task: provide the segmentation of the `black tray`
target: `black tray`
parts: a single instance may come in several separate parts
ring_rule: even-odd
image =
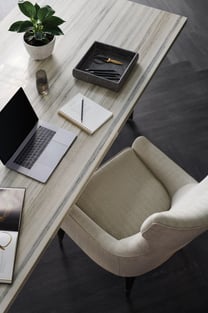
[[[133,67],[136,63],[138,59],[138,53],[123,49],[103,43],[95,41],[93,44],[73,70],[73,76],[78,79],[86,81],[92,83],[117,91],[121,88],[129,75]],[[106,70],[115,71],[119,74],[119,78],[117,80],[113,80],[108,77],[102,77],[88,71],[89,70]],[[122,62],[122,65],[104,62],[109,58]],[[105,61],[97,59],[97,55],[98,56],[106,57]]]

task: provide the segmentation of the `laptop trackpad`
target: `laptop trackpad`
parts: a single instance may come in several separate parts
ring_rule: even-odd
[[[65,145],[54,140],[52,140],[44,151],[39,158],[36,163],[41,163],[41,164],[51,168],[52,167],[56,166],[63,156],[63,155],[68,149],[69,148]]]

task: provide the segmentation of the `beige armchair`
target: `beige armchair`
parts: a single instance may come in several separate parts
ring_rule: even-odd
[[[84,252],[103,268],[112,273],[126,278],[126,291],[128,295],[133,282],[133,277],[146,273],[157,267],[167,260],[177,251],[182,248],[200,234],[208,229],[208,177],[198,184],[195,180],[144,137],[139,137],[134,142],[131,148],[127,148],[105,164],[93,175],[77,203],[70,209],[61,226],[62,231],[59,232],[61,242],[65,231]]]

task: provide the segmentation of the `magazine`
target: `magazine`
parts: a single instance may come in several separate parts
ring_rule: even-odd
[[[12,283],[13,273],[15,261],[16,251],[20,226],[23,205],[25,192],[25,188],[0,188],[0,283]]]

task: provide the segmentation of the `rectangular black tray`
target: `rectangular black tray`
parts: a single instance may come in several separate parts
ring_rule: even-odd
[[[136,63],[138,59],[138,53],[127,50],[117,47],[113,46],[103,43],[95,41],[80,61],[73,70],[73,76],[78,79],[105,87],[115,91],[117,91],[122,87],[130,73],[133,67]],[[100,70],[114,70],[121,75],[118,80],[113,80],[109,78],[98,76],[94,74],[89,72],[88,69],[93,70],[93,69]],[[122,65],[108,63],[97,58],[97,56],[106,57],[106,61],[109,58],[122,62]]]

